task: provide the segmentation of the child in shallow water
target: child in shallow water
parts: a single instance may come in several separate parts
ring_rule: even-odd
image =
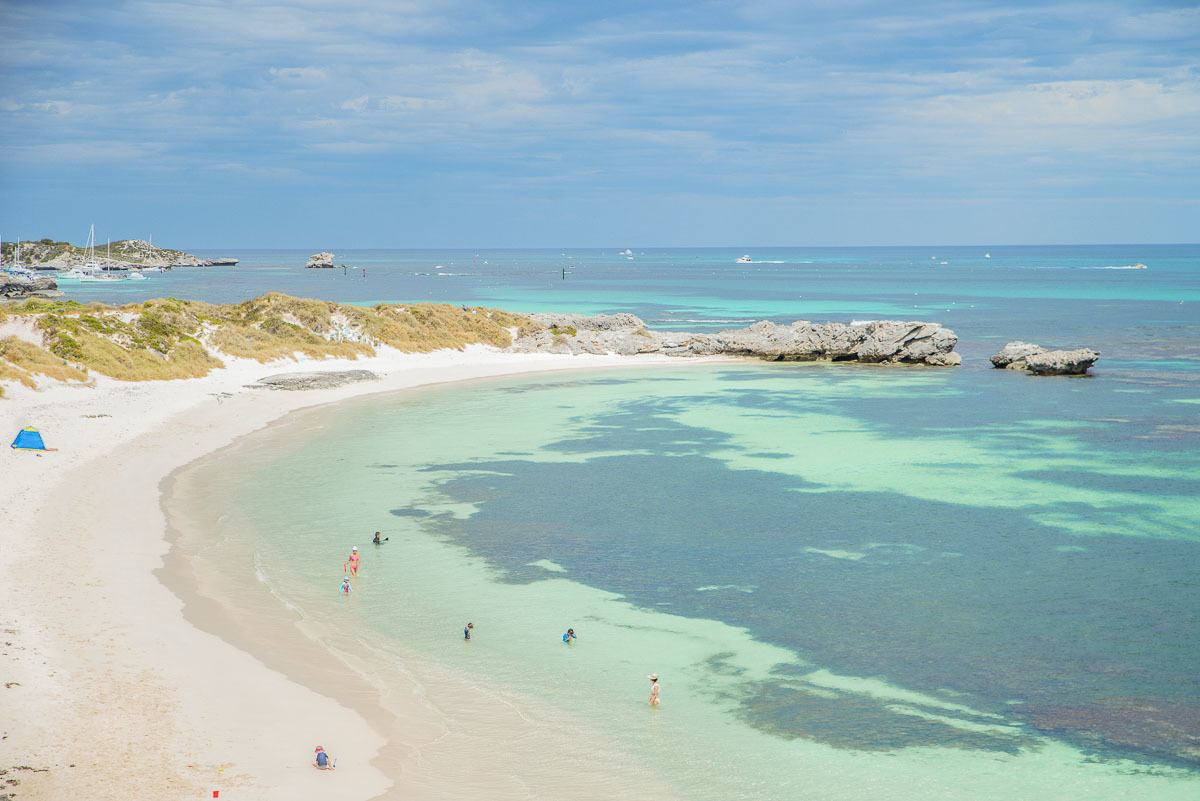
[[[564,644],[569,644],[572,640],[576,639],[576,635],[573,628],[569,628],[562,636],[562,640]]]
[[[342,594],[347,595],[351,593],[353,589],[351,585],[349,577],[345,577],[340,585],[339,590]]]

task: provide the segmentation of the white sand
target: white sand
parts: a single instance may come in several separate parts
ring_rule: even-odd
[[[510,354],[476,346],[462,352],[409,355],[387,350],[370,359],[284,362],[267,365],[237,359],[203,379],[139,383],[98,379],[93,387],[50,384],[37,391],[9,385],[0,404],[0,435],[11,438],[22,425],[37,427],[55,452],[43,454],[0,448],[0,685],[0,769],[25,766],[33,770],[9,770],[18,801],[77,799],[199,799],[220,790],[222,799],[367,799],[385,793],[394,781],[371,763],[385,742],[356,712],[289,679],[222,640],[190,625],[181,613],[182,602],[154,576],[167,550],[159,484],[170,472],[296,409],[365,394],[444,382],[528,372],[676,360]],[[333,389],[292,392],[245,388],[259,378],[284,371],[369,369],[383,378]],[[310,768],[311,748],[318,742],[339,756],[339,771],[325,775]]]

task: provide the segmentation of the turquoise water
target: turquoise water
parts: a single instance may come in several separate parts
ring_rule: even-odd
[[[173,272],[116,299],[168,294],[229,302],[272,289],[357,303],[405,299],[487,304],[525,310],[634,311],[658,328],[712,329],[757,319],[922,317],[956,329],[966,364],[951,371],[845,365],[689,365],[512,378],[355,401],[301,414],[196,467],[196,491],[178,502],[206,511],[215,565],[253,561],[259,580],[330,644],[350,649],[387,692],[390,665],[426,665],[423,682],[443,674],[507,699],[552,742],[580,742],[584,728],[617,745],[587,763],[587,782],[618,792],[618,762],[696,799],[1193,799],[1200,793],[1200,246],[1099,246],[1050,248],[747,249],[760,262],[737,266],[738,250],[599,252],[349,252],[338,257],[368,273],[298,269],[305,253],[259,253],[237,268]],[[989,368],[986,356],[1016,338],[1060,346],[1091,345],[1104,353],[1091,379],[1039,379]],[[365,571],[349,601],[334,593],[349,547],[365,548]],[[447,705],[447,731],[472,732],[482,716]],[[649,671],[662,674],[664,707],[653,714],[644,705]],[[584,771],[553,749],[533,761],[548,771]],[[367,544],[377,528],[392,539],[378,551]],[[460,629],[473,620],[477,636],[465,649]],[[571,647],[559,639],[569,625],[580,634]]]
[[[1131,396],[1119,380],[1036,380],[1005,371],[864,369],[849,365],[725,365],[652,368],[507,379],[355,401],[298,416],[291,424],[252,437],[238,453],[201,466],[205,496],[190,501],[244,522],[213,522],[223,540],[241,540],[254,552],[261,579],[305,617],[360,636],[377,653],[382,643],[519,695],[527,688],[629,746],[687,798],[1042,798],[1194,798],[1200,790],[1200,692],[1195,667],[1200,661],[1200,453],[1195,446],[1195,389],[1184,381]],[[365,549],[365,569],[349,602],[334,593],[346,554],[354,543]],[[648,671],[662,674],[664,706],[653,715],[643,705]],[[466,619],[476,623],[476,638],[465,651],[460,631]],[[378,550],[367,542],[377,528],[392,539]],[[569,625],[580,635],[570,648],[558,639]]]

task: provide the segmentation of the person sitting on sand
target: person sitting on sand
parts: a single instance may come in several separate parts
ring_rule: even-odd
[[[339,589],[341,593],[345,595],[349,595],[353,590],[352,586],[350,582],[350,578],[348,577],[344,577]]]
[[[336,765],[332,763],[328,754],[322,746],[318,745],[315,749],[315,757],[313,762],[313,766],[320,770],[334,770]]]
[[[350,555],[347,563],[350,574],[351,575],[356,577],[358,575],[360,555],[359,557],[357,546],[354,546]]]
[[[469,641],[471,638],[471,633],[473,629],[473,623],[468,622],[464,629],[464,639]]]
[[[390,538],[381,538],[381,532],[379,531],[374,532],[374,537],[372,541],[374,545],[380,545],[385,542]]]
[[[562,636],[562,640],[565,644],[569,644],[572,640],[576,639],[576,635],[573,628],[569,628]]]
[[[647,676],[651,682],[651,690],[649,698],[649,705],[656,708],[660,703],[659,694],[660,690],[660,686],[658,682],[658,673],[652,673]]]

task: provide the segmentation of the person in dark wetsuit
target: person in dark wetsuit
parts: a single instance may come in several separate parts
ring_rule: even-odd
[[[374,545],[380,545],[387,541],[387,540],[391,538],[381,538],[381,532],[377,531],[374,533],[374,537],[372,541]]]
[[[464,640],[470,641],[471,637],[471,633],[473,629],[473,623],[469,622],[465,627],[463,631],[464,633]]]

